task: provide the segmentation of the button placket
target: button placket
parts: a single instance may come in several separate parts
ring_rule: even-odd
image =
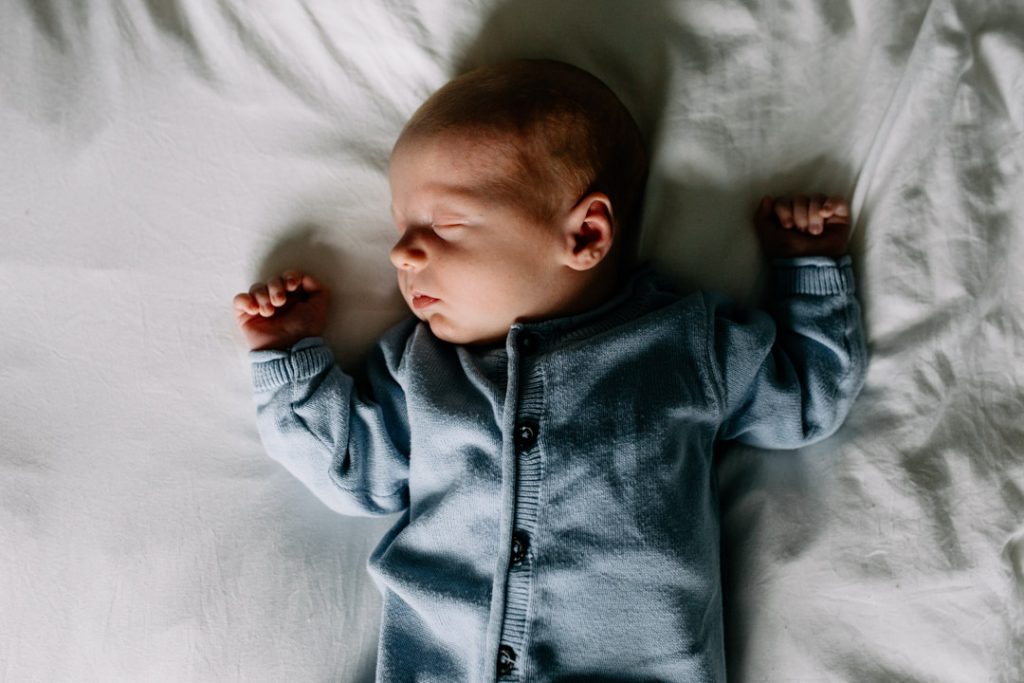
[[[531,592],[532,575],[530,557],[530,533],[536,523],[536,508],[539,495],[541,468],[541,454],[538,446],[539,424],[543,402],[543,367],[533,359],[525,360],[527,356],[539,354],[543,340],[537,333],[520,331],[515,342],[522,357],[520,387],[517,397],[516,420],[509,435],[517,462],[515,487],[516,499],[513,514],[513,526],[509,552],[508,579],[505,590],[506,594],[505,611],[501,632],[497,666],[498,676],[509,681],[523,665],[517,661],[517,648],[526,648],[527,617]]]

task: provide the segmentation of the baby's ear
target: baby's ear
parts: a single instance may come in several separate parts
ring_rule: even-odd
[[[609,254],[614,240],[614,222],[611,202],[605,193],[595,192],[586,195],[576,204],[567,216],[563,236],[563,262],[573,269],[582,271],[595,267]]]

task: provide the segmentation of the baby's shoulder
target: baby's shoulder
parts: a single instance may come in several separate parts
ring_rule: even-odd
[[[702,326],[713,317],[717,308],[730,305],[730,299],[725,295],[714,290],[690,288],[678,284],[657,271],[652,271],[650,275],[650,289],[645,301],[642,318],[649,324],[661,326],[683,326],[690,328]]]

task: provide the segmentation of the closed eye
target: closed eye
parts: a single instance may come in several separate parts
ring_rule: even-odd
[[[459,223],[453,223],[437,224],[435,223],[428,226],[421,224],[422,227],[428,227],[433,230],[448,230],[456,228],[465,227],[465,224]],[[407,226],[397,223],[395,225],[399,233],[403,233],[406,227],[421,227],[413,224]]]
[[[442,233],[446,235],[450,235],[457,232],[457,229],[465,227],[465,224],[433,224],[432,227],[435,231]]]

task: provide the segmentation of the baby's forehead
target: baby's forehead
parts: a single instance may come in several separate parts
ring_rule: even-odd
[[[399,164],[405,169],[413,168],[415,173],[428,175],[434,181],[457,178],[483,183],[523,183],[531,166],[536,166],[529,161],[520,141],[511,136],[471,131],[447,132],[400,141],[392,151],[389,161],[389,171]]]

